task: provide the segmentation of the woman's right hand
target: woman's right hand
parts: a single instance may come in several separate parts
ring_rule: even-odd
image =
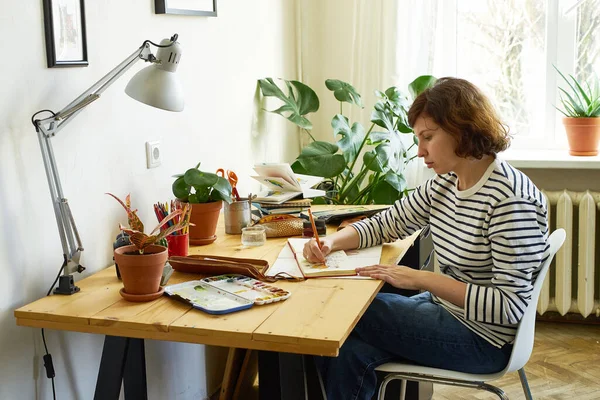
[[[320,240],[322,246],[320,249],[315,238],[313,238],[306,243],[303,250],[303,255],[306,260],[312,263],[325,262],[325,258],[332,250],[333,244],[331,240],[325,239]]]

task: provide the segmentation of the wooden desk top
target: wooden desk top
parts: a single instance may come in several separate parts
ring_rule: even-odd
[[[341,346],[382,285],[381,281],[358,279],[341,279],[329,278],[311,279],[301,282],[280,281],[274,284],[292,292],[290,298],[284,301],[266,305],[254,306],[250,310],[217,316],[193,309],[188,305],[165,296],[151,302],[135,303],[125,301],[118,293],[122,286],[112,266],[77,282],[81,292],[68,296],[56,295],[48,296],[15,310],[17,325],[109,335],[263,350],[306,354],[336,356]],[[240,235],[225,235],[222,217],[217,232],[218,239],[211,245],[190,248],[190,253],[266,259],[271,264],[275,261],[287,238],[268,239],[264,246],[249,248],[240,245]],[[411,238],[384,246],[381,263],[395,263],[415,240]],[[176,271],[167,284],[172,284],[190,280],[199,279],[202,275],[180,273]]]

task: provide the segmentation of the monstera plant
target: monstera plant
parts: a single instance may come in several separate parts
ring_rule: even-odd
[[[361,96],[353,86],[340,80],[329,79],[324,82],[326,86],[340,103],[340,112],[332,117],[331,125],[336,143],[316,140],[311,133],[313,126],[306,115],[318,111],[320,103],[318,97],[312,88],[299,81],[282,80],[287,88],[287,94],[270,78],[265,78],[258,81],[263,96],[275,97],[283,102],[282,106],[269,112],[278,114],[300,127],[309,137],[311,142],[301,150],[300,154],[292,165],[292,169],[298,173],[326,177],[320,188],[327,190],[327,197],[314,199],[316,203],[351,204],[390,204],[407,194],[408,190],[404,174],[405,166],[414,157],[409,157],[409,150],[418,143],[407,121],[407,112],[413,99],[437,80],[433,76],[425,75],[417,78],[408,86],[409,96],[405,95],[395,85],[384,91],[375,91],[378,101],[374,104],[368,129],[358,122],[351,122],[343,113],[344,103],[363,108]],[[411,135],[408,148],[400,136]]]

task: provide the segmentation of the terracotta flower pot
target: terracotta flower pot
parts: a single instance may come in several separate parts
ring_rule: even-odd
[[[600,118],[570,118],[564,117],[563,122],[567,135],[569,145],[570,149],[569,154],[576,156],[594,156],[598,154],[598,144],[600,137]]]
[[[137,295],[144,295],[155,294],[160,291],[160,283],[164,267],[168,257],[167,247],[156,245],[151,245],[146,248],[143,254],[139,254],[137,248],[132,245],[120,247],[114,250],[115,261],[118,265],[126,294]]]
[[[192,211],[190,217],[190,222],[195,225],[189,227],[189,243],[192,245],[204,245],[212,243],[216,238],[216,228],[223,202],[218,200],[217,202],[203,203],[192,203]]]

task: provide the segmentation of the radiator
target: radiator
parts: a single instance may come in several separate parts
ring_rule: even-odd
[[[548,203],[548,214],[551,230],[562,228],[566,230],[566,239],[563,245],[556,255],[553,267],[547,276],[542,289],[536,311],[541,315],[548,311],[557,312],[564,317],[568,313],[577,313],[585,318],[593,314],[600,318],[599,290],[596,281],[598,277],[595,257],[598,247],[598,237],[596,233],[596,210],[600,205],[600,193],[587,191],[583,192],[564,191],[543,191]]]

